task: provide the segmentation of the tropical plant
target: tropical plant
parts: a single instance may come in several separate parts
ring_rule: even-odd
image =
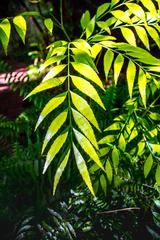
[[[154,159],[154,167],[156,167],[156,181],[159,186],[159,175],[160,168],[158,162],[160,150],[158,135],[158,123],[155,127],[154,121],[159,121],[159,113],[155,110],[157,107],[159,83],[158,82],[160,61],[150,52],[154,43],[159,49],[159,32],[157,4],[150,1],[146,7],[144,1],[139,1],[139,4],[134,1],[113,1],[100,6],[97,10],[96,14],[91,18],[88,10],[83,14],[81,19],[82,33],[79,39],[71,40],[66,32],[63,22],[62,5],[61,6],[61,22],[59,23],[67,39],[59,40],[50,44],[47,58],[41,68],[41,71],[48,67],[49,71],[43,79],[41,84],[34,89],[28,96],[29,97],[42,91],[60,86],[59,92],[46,104],[39,117],[37,122],[36,129],[52,111],[53,119],[48,129],[43,143],[42,154],[52,138],[53,144],[48,148],[46,160],[43,172],[44,174],[54,158],[57,157],[55,163],[57,170],[55,174],[53,192],[55,192],[57,185],[64,170],[71,160],[70,156],[74,155],[77,167],[83,179],[93,195],[94,193],[88,168],[94,165],[104,185],[107,173],[107,181],[111,184],[113,171],[117,176],[119,169],[125,168],[123,162],[129,161],[129,163],[138,162],[145,160],[144,169],[144,175],[147,177],[152,167]],[[105,129],[107,136],[102,137],[98,116],[96,117],[96,112],[104,114],[107,108],[101,98],[105,91],[104,87],[108,78],[108,73],[112,73],[112,84],[117,86],[118,82],[124,86],[124,80],[126,77],[128,90],[124,104],[120,114],[114,118],[111,124]],[[101,71],[106,81],[101,81],[99,71],[99,64],[101,65],[103,60],[103,70]],[[51,20],[47,19],[45,22],[50,32],[52,32],[53,25]],[[107,146],[99,150],[99,145]],[[99,144],[97,142],[100,138]]]
[[[96,183],[97,176],[101,179],[100,181],[105,191],[108,183],[112,183],[114,172],[114,182],[120,183],[119,178],[128,179],[129,172],[126,163],[132,167],[133,164],[140,167],[144,165],[144,176],[147,177],[152,167],[157,170],[155,176],[157,190],[160,183],[160,174],[159,158],[160,148],[158,134],[159,125],[156,123],[159,119],[158,105],[159,95],[159,84],[158,80],[159,76],[160,62],[152,52],[160,47],[159,40],[159,20],[158,9],[160,2],[149,0],[146,5],[144,0],[139,1],[131,0],[122,1],[120,0],[113,0],[109,3],[105,3],[98,7],[96,14],[92,17],[88,9],[82,16],[80,21],[82,29],[79,39],[71,39],[66,31],[63,16],[63,10],[62,1],[60,1],[60,11],[61,15],[59,20],[54,16],[44,19],[44,24],[52,35],[53,26],[61,28],[64,34],[64,39],[53,42],[48,46],[48,53],[45,62],[41,65],[40,72],[48,68],[48,72],[41,82],[28,96],[28,97],[46,90],[56,88],[54,97],[45,105],[37,121],[36,130],[46,117],[50,114],[53,119],[47,131],[42,148],[42,154],[47,147],[47,153],[46,160],[43,171],[44,174],[52,162],[56,169],[54,180],[53,192],[55,193],[59,180],[67,165],[71,167],[75,167],[75,162],[84,181],[94,196],[94,191],[91,179]],[[108,106],[105,103],[105,87],[108,81],[108,78],[112,80],[110,84],[123,88],[127,85],[129,91],[125,91],[121,104],[124,108],[119,108],[114,111],[110,121],[106,120],[106,114]],[[20,37],[24,42],[26,30],[26,25],[23,16],[31,14],[37,15],[37,13],[24,13],[23,15],[13,18],[13,23]],[[0,24],[1,34],[1,39],[6,52],[10,34],[10,23],[8,19],[4,19]],[[53,138],[53,143],[48,147],[50,142]],[[105,134],[101,131],[105,128]],[[152,184],[154,184],[154,178],[152,178]],[[92,174],[89,173],[90,166]],[[100,119],[104,114],[105,118]]]

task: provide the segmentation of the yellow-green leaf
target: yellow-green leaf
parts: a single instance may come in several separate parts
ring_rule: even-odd
[[[95,26],[95,17],[93,17],[87,25],[86,30],[86,38],[88,39],[92,34],[94,30]]]
[[[11,25],[8,19],[7,18],[5,19],[0,22],[0,39],[2,43],[5,53],[6,54],[7,54],[7,50],[9,42],[11,29]]]
[[[145,22],[146,21],[145,17],[145,13],[142,7],[139,5],[135,3],[126,3],[126,5],[129,9],[131,13],[132,13],[140,19],[144,21]]]
[[[111,11],[111,14],[116,18],[122,22],[130,24],[131,23],[131,19],[129,18],[129,14],[127,12],[120,10],[113,10],[115,11]]]
[[[136,39],[134,34],[132,30],[128,28],[124,27],[121,27],[121,31],[123,36],[129,44],[134,45],[132,46],[136,46]]]
[[[156,171],[155,177],[157,185],[160,186],[160,165],[158,165]]]
[[[102,48],[103,47],[98,44],[94,44],[91,49],[91,54],[94,59],[95,59],[100,52],[101,52]]]
[[[151,170],[153,163],[153,159],[151,153],[147,158],[144,164],[144,174],[145,178],[146,178]]]
[[[42,111],[38,119],[35,129],[37,129],[37,128],[47,115],[61,104],[63,103],[66,97],[66,92],[61,94],[60,94],[51,99],[45,106]]]
[[[119,53],[114,62],[114,78],[115,84],[117,84],[118,78],[120,74],[124,61],[124,57],[120,54]]]
[[[42,149],[42,154],[44,150],[51,138],[57,133],[60,128],[64,123],[66,120],[68,112],[67,108],[66,110],[65,110],[56,117],[52,122],[47,131],[43,144]]]
[[[159,121],[160,121],[160,114],[156,112],[151,112],[149,115],[149,116],[152,120]]]
[[[118,145],[119,149],[122,149],[120,150],[125,151],[126,147],[126,142],[124,137],[122,133],[121,132],[121,136],[120,134]]]
[[[117,174],[118,170],[119,162],[119,150],[114,146],[113,150],[112,151],[112,160],[114,169],[116,174]]]
[[[160,38],[158,32],[156,31],[157,30],[150,26],[145,26],[147,31],[150,36],[155,42],[160,49]]]
[[[68,135],[68,131],[58,136],[53,143],[47,154],[46,161],[44,166],[43,173],[45,173],[52,160],[53,160],[57,153],[59,152],[66,140]]]
[[[96,138],[93,130],[90,124],[86,118],[80,113],[74,109],[72,108],[73,117],[76,123],[79,128],[85,135],[90,141],[97,150],[98,150],[98,146]]]
[[[87,138],[81,133],[75,129],[74,130],[74,131],[76,138],[78,142],[82,148],[90,157],[101,169],[104,169],[102,164],[98,156],[98,155],[95,150],[93,146]]]
[[[157,16],[157,13],[156,8],[152,0],[147,0],[147,3],[146,0],[141,0],[141,1],[145,8],[147,8],[151,13],[152,14],[155,16]]]
[[[112,0],[111,2],[111,6],[113,6],[120,2],[120,0]]]
[[[104,104],[102,102],[95,88],[86,80],[80,77],[75,76],[71,76],[73,84],[82,92],[91,98],[101,107],[105,110]]]
[[[146,31],[143,27],[139,26],[135,26],[135,30],[136,30],[138,36],[144,45],[148,50],[150,50],[148,37]]]
[[[90,13],[87,9],[84,14],[83,12],[83,14],[80,21],[83,31],[87,26],[90,20]]]
[[[64,82],[66,78],[67,77],[58,77],[60,78],[55,78],[47,80],[46,81],[41,83],[31,91],[32,92],[28,94],[25,99],[33,95],[45,90],[50,89],[54,87],[56,87],[64,83]]]
[[[108,75],[114,58],[114,54],[110,49],[105,53],[104,58],[104,69],[106,80],[108,79]]]
[[[59,56],[55,56],[51,57],[44,62],[40,67],[39,71],[41,72],[46,68],[51,65],[57,62],[59,62],[65,59],[67,57],[64,55],[57,55]]]
[[[100,177],[100,183],[103,191],[106,196],[107,190],[107,182],[105,176],[102,174]]]
[[[82,156],[76,146],[73,143],[73,148],[76,161],[77,166],[80,173],[85,183],[94,197],[94,194],[95,196],[91,181],[89,173],[85,162]]]
[[[146,108],[146,88],[147,80],[146,75],[142,69],[140,67],[138,79],[138,84],[140,93],[142,100],[143,103]]]
[[[160,154],[160,144],[149,144],[151,147],[154,153],[158,154],[159,156]]]
[[[100,88],[104,89],[103,86],[102,82],[95,71],[89,66],[85,64],[81,63],[77,63],[75,62],[73,63],[72,64],[73,68],[79,73],[90,80],[97,84]]]
[[[21,39],[22,39],[23,43],[25,43],[26,29],[27,29],[26,24],[26,22],[23,16],[19,15],[21,16],[17,16],[13,18],[13,22],[16,30]]]
[[[129,61],[126,74],[127,78],[128,89],[129,91],[130,98],[132,98],[132,94],[133,90],[134,82],[136,74],[136,67],[134,63],[130,60]]]
[[[53,22],[51,18],[46,18],[44,21],[44,23],[49,32],[52,33],[53,29]]]
[[[62,161],[55,174],[54,181],[53,189],[53,193],[54,195],[57,188],[57,186],[64,171],[64,169],[65,169],[68,162],[68,161],[70,154],[70,148]]]
[[[84,115],[99,131],[101,131],[98,125],[98,123],[96,119],[92,110],[86,100],[82,98],[82,97],[75,93],[71,92],[71,95],[72,101],[77,110],[83,114],[81,115]]]
[[[108,180],[111,184],[112,181],[113,173],[112,167],[109,160],[107,160],[105,167],[106,172]]]
[[[110,4],[111,3],[105,3],[101,5],[100,5],[97,10],[96,15],[98,18],[100,16],[109,8]]]
[[[53,78],[61,72],[66,66],[66,64],[62,64],[57,66],[51,68],[51,69],[43,79],[43,82],[49,79]]]

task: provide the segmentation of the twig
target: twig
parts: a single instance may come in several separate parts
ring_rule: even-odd
[[[136,210],[140,210],[140,208],[138,207],[132,207],[128,208],[126,208],[120,209],[106,211],[96,213],[98,214],[109,214],[121,212],[129,211]]]

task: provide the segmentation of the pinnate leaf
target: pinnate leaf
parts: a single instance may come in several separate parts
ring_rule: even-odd
[[[55,140],[51,146],[51,147],[48,152],[47,154],[46,161],[44,166],[43,173],[45,173],[52,160],[53,160],[57,153],[59,152],[66,140],[68,135],[68,131],[67,131],[64,133],[59,135]]]
[[[136,74],[136,67],[134,63],[132,62],[134,61],[129,60],[129,61],[126,74],[127,78],[128,89],[129,91],[130,98],[132,98],[132,94],[133,90],[134,82]]]
[[[71,95],[72,101],[77,110],[89,120],[99,131],[101,131],[99,127],[96,119],[92,110],[86,100],[82,98],[82,97],[75,93],[71,92]]]
[[[57,116],[52,122],[48,129],[43,143],[42,152],[42,154],[44,150],[51,138],[57,133],[60,128],[64,123],[66,120],[68,112],[66,109],[65,111],[64,111]]]
[[[25,43],[26,29],[27,29],[26,22],[24,17],[20,15],[21,16],[17,16],[13,18],[13,22],[16,30],[21,39],[22,39],[23,43]]]
[[[103,86],[102,82],[95,71],[89,66],[85,64],[81,63],[77,63],[75,62],[73,63],[72,64],[73,68],[79,73],[90,80],[97,84],[100,88],[104,89]]]
[[[7,54],[7,50],[9,42],[11,29],[11,25],[8,19],[6,18],[7,19],[3,19],[0,23],[0,39],[2,43],[5,53],[6,54]]]
[[[120,54],[119,53],[114,62],[114,78],[115,84],[117,84],[118,78],[122,68],[124,61],[124,57]]]
[[[95,195],[94,192],[91,181],[90,177],[85,161],[82,156],[81,154],[75,145],[73,143],[73,148],[76,161],[77,166],[80,173],[84,181],[89,189],[93,196]]]
[[[81,133],[75,129],[74,128],[74,132],[77,140],[80,145],[85,152],[89,155],[92,160],[94,160],[97,165],[102,169],[104,169],[102,164],[99,158],[97,153],[96,152],[94,148],[88,139]]]
[[[86,118],[79,112],[72,108],[73,117],[76,123],[79,128],[83,133],[90,141],[97,150],[98,148],[98,146],[96,138],[93,130],[90,124]]]
[[[37,128],[47,115],[61,104],[63,103],[66,97],[66,92],[63,93],[58,95],[53,98],[46,104],[41,113],[38,119],[35,129],[37,129]]]
[[[145,178],[146,178],[151,170],[153,163],[153,159],[151,153],[147,158],[144,164],[144,174]]]
[[[82,78],[75,76],[71,76],[73,83],[79,90],[94,100],[98,105],[104,109],[105,109],[104,105],[101,100],[97,92],[93,86],[86,80]]]
[[[70,148],[62,161],[55,174],[54,181],[53,189],[53,193],[54,195],[57,188],[57,186],[64,171],[68,162],[70,154]]]

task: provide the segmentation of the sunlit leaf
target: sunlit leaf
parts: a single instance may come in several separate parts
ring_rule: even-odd
[[[90,20],[90,13],[87,9],[84,14],[83,12],[83,14],[80,21],[83,31],[87,26]]]
[[[149,26],[145,26],[147,31],[150,36],[155,42],[160,49],[160,38],[158,33],[153,27]]]
[[[86,118],[80,113],[74,109],[72,109],[73,117],[76,123],[79,128],[83,133],[90,141],[97,150],[98,148],[98,146],[96,138],[93,130],[90,124]]]
[[[146,8],[154,15],[156,16],[157,14],[156,8],[152,0],[147,0],[147,4],[146,5],[146,0],[140,0],[144,6]]]
[[[112,181],[113,173],[112,167],[109,160],[107,160],[105,167],[106,172],[108,180],[111,184]]]
[[[53,29],[53,22],[51,18],[46,18],[44,21],[44,23],[49,32],[52,33]]]
[[[146,108],[146,90],[147,80],[146,75],[142,69],[140,68],[139,70],[138,83],[140,93],[142,100],[143,103]]]
[[[134,82],[136,74],[136,67],[134,63],[130,60],[129,61],[126,74],[127,78],[128,89],[129,91],[130,98],[132,98],[132,94],[133,90]]]
[[[122,133],[121,134],[119,138],[118,145],[119,149],[122,149],[120,150],[125,151],[126,147],[126,142],[124,137]]]
[[[93,17],[87,25],[86,30],[86,38],[88,39],[92,34],[94,30],[95,26],[95,17]]]
[[[96,119],[92,110],[86,100],[82,98],[82,97],[75,93],[71,92],[71,97],[74,105],[78,111],[82,113],[82,115],[84,115],[99,131],[101,131],[99,127]]]
[[[86,64],[73,62],[72,65],[75,70],[82,75],[95,83],[101,88],[104,89],[103,86],[102,82],[95,71],[89,66],[87,65]]]
[[[110,3],[104,3],[98,7],[96,14],[97,17],[101,16],[109,7],[110,5]]]
[[[46,60],[40,67],[40,72],[41,72],[46,68],[51,65],[57,62],[59,62],[65,59],[67,57],[64,55],[60,55],[58,56],[54,56]]]
[[[74,55],[73,57],[75,62],[80,63],[82,63],[88,65],[92,68],[97,72],[98,72],[97,68],[94,62],[91,57],[92,56],[90,56],[85,52],[76,48],[73,48],[71,49]]]
[[[160,185],[160,165],[157,166],[155,177],[156,181],[156,182],[158,185],[159,187]]]
[[[127,12],[120,10],[115,10],[110,12],[112,13],[111,14],[119,20],[125,23],[129,23],[130,24],[131,23],[131,19],[130,19],[128,14],[127,13]]]
[[[160,144],[149,144],[153,151],[155,153],[159,155],[160,155]]]
[[[117,175],[119,163],[119,150],[114,146],[113,150],[112,151],[112,161],[115,172]]]
[[[153,159],[151,153],[147,158],[144,164],[144,173],[145,179],[147,177],[151,170],[153,163]]]
[[[64,111],[57,116],[52,122],[47,131],[43,144],[42,149],[42,154],[44,150],[50,140],[58,131],[64,123],[66,120],[68,112],[66,109],[65,111]]]
[[[105,176],[102,174],[100,177],[100,183],[103,191],[106,196],[107,190],[107,182]]]
[[[73,148],[76,161],[77,166],[80,173],[85,183],[91,192],[93,196],[95,195],[93,189],[89,173],[85,162],[81,154],[75,145],[73,143]]]
[[[132,30],[128,28],[124,27],[122,27],[121,30],[123,36],[128,43],[134,46],[136,46],[136,39],[134,34]]]
[[[27,29],[26,24],[26,22],[23,16],[17,16],[13,18],[13,22],[16,30],[21,39],[22,39],[23,43],[25,43],[26,29]]]
[[[114,58],[114,53],[110,50],[109,50],[105,53],[104,58],[104,62],[103,60],[104,65],[104,69],[106,80],[108,79],[108,75]]]
[[[74,85],[82,92],[91,98],[101,107],[105,110],[104,104],[102,102],[96,90],[95,89],[89,82],[82,78],[75,76],[71,76],[71,78],[73,82]]]
[[[8,19],[6,18],[7,19],[3,19],[0,23],[0,39],[2,43],[5,53],[6,54],[7,54],[7,50],[9,42],[11,29],[11,25]]]
[[[41,83],[30,92],[32,93],[30,93],[25,97],[27,98],[42,91],[53,88],[54,87],[56,87],[63,84],[66,78],[67,77],[58,77],[60,78],[55,78],[47,80],[46,81]]]
[[[68,131],[64,133],[59,135],[55,140],[51,146],[51,147],[48,152],[47,154],[46,161],[44,166],[43,173],[45,173],[48,167],[58,152],[59,152],[66,140],[68,135]]]
[[[156,112],[153,112],[149,114],[149,116],[152,120],[159,121],[160,121],[160,114]]]
[[[145,17],[145,13],[142,7],[139,5],[135,3],[126,3],[126,5],[132,13],[140,19],[141,19],[145,22],[146,21]]]
[[[106,144],[114,142],[116,138],[115,135],[108,135],[104,137],[97,143],[102,144]]]
[[[111,6],[113,6],[120,2],[120,0],[112,0],[111,2]]]
[[[102,48],[99,44],[94,44],[91,49],[91,54],[94,59],[98,56],[97,55],[101,52]]]
[[[119,53],[114,62],[114,78],[115,84],[117,84],[118,78],[122,68],[124,61],[124,57],[120,54]]]
[[[49,79],[53,78],[61,72],[66,66],[66,64],[62,64],[57,66],[51,68],[51,69],[43,79],[43,82]]]
[[[150,49],[149,44],[149,42],[147,34],[144,28],[140,26],[135,26],[135,30],[136,30],[138,36],[144,45],[148,50]]]
[[[37,129],[37,128],[47,115],[51,112],[61,104],[63,103],[66,97],[66,92],[63,93],[58,95],[53,98],[46,104],[41,113],[38,119],[35,129]]]
[[[62,161],[55,174],[54,181],[53,189],[53,193],[54,195],[57,188],[57,186],[64,171],[68,162],[70,154],[70,148]]]
[[[85,152],[89,155],[92,160],[94,160],[97,165],[102,169],[104,169],[102,164],[98,156],[98,155],[95,150],[93,146],[87,138],[81,133],[75,129],[74,128],[74,132],[77,140],[80,145]]]

